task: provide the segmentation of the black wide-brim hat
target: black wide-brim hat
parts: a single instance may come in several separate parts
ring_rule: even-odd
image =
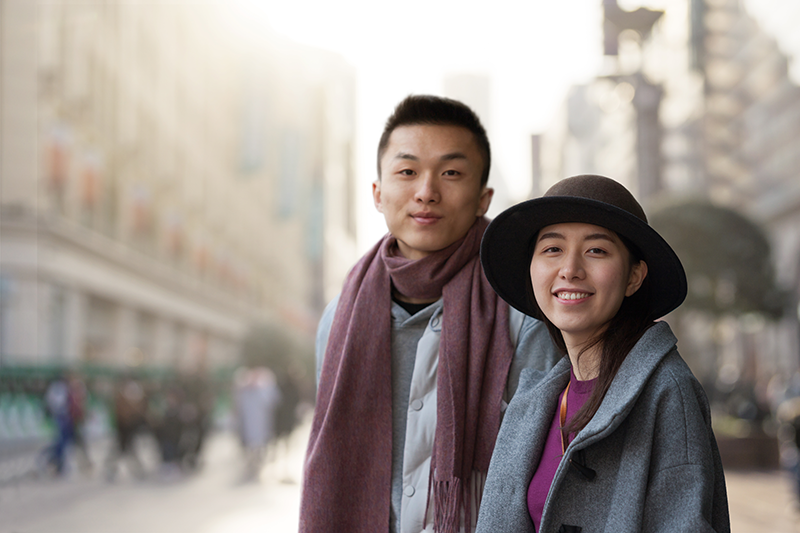
[[[543,197],[521,202],[498,215],[485,230],[481,245],[481,260],[486,277],[498,295],[515,308],[528,315],[542,317],[531,288],[530,271],[534,240],[542,228],[553,224],[577,222],[600,226],[612,230],[637,247],[647,265],[651,289],[650,317],[657,320],[675,309],[686,299],[687,283],[685,272],[678,257],[669,245],[648,223],[644,212],[640,205],[626,188],[610,178],[594,175],[580,175],[562,180],[549,189]]]

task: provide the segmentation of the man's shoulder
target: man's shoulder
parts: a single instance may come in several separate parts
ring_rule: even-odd
[[[338,306],[339,298],[340,300],[341,292],[335,295],[325,307],[321,316],[320,322],[324,321],[327,318],[332,318]]]
[[[340,294],[337,294],[326,306],[322,313],[318,324],[317,333],[317,341],[324,340],[326,341],[331,329],[333,321],[338,305]]]

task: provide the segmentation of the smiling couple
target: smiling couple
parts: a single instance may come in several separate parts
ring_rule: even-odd
[[[639,204],[622,185],[601,176],[577,176],[558,183],[545,196],[510,208],[491,223],[484,217],[494,193],[487,185],[491,158],[488,137],[477,116],[461,102],[433,96],[410,96],[401,102],[387,122],[378,147],[378,178],[373,185],[374,206],[384,215],[389,231],[351,270],[338,297],[327,306],[316,336],[318,393],[304,470],[300,522],[300,532],[543,531],[729,531],[724,480],[705,394],[676,351],[676,341],[665,322],[654,322],[680,305],[686,295],[686,279],[678,257],[648,224]]]

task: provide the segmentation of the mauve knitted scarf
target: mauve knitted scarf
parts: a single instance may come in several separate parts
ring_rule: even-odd
[[[392,451],[391,358],[391,287],[404,296],[421,299],[444,298],[444,321],[441,335],[437,380],[437,424],[433,448],[429,491],[433,496],[435,532],[454,533],[459,530],[462,515],[469,526],[470,509],[466,492],[472,471],[486,474],[500,423],[501,404],[513,351],[509,334],[508,307],[492,290],[482,271],[479,256],[480,241],[489,220],[479,217],[464,238],[447,248],[417,261],[405,259],[399,252],[395,238],[388,234],[353,267],[345,282],[333,322],[322,367],[305,466],[301,503],[300,532],[372,533],[389,531]]]

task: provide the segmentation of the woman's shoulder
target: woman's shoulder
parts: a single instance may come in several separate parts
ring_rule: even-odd
[[[640,402],[654,409],[654,413],[661,412],[682,412],[684,421],[695,419],[705,425],[710,422],[710,414],[709,403],[704,389],[689,367],[680,355],[677,349],[673,348],[659,363],[646,383],[640,398]]]
[[[677,340],[666,322],[656,322],[641,338],[624,362],[615,381],[622,381],[628,390],[634,390],[640,388],[662,388],[671,389],[677,383],[692,385],[699,384],[689,367],[679,353],[677,346]]]
[[[564,376],[568,376],[570,367],[569,358],[563,357],[549,371],[545,371],[535,368],[527,368],[521,371],[519,381],[519,385],[515,397],[539,396],[541,394],[537,389],[555,385],[563,387],[560,383],[565,380]]]
[[[675,386],[688,386],[693,388],[700,385],[697,379],[688,365],[682,357],[675,346],[664,356],[654,370],[650,380],[655,385],[662,387],[671,388]]]
[[[503,425],[522,423],[528,424],[532,415],[540,409],[549,409],[551,402],[554,406],[558,392],[564,388],[569,378],[569,360],[564,358],[548,372],[533,368],[525,368],[520,375],[519,384],[504,413]]]

